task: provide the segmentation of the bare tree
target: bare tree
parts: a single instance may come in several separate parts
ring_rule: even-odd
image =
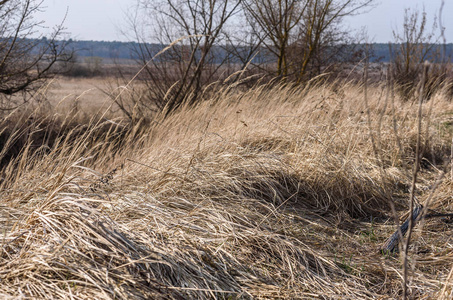
[[[345,17],[357,14],[373,4],[373,0],[244,0],[245,6],[248,12],[248,20],[255,33],[261,36],[261,41],[266,47],[277,59],[277,75],[285,78],[290,75],[299,82],[306,79],[308,73],[309,77],[315,76],[321,72],[322,68],[331,64],[340,58],[344,58],[346,54],[355,54],[350,48],[352,39],[350,34],[342,28],[342,22]]]
[[[294,29],[300,24],[306,10],[309,1],[289,0],[249,0],[244,2],[244,6],[247,11],[248,22],[252,29],[255,35],[259,37],[270,53],[274,54],[277,59],[277,76],[287,77],[289,68],[288,63],[288,49],[292,38],[296,37],[293,33]]]
[[[226,40],[224,26],[237,11],[242,0],[139,0],[134,13],[129,15],[129,23],[134,33],[134,39],[138,42],[134,50],[143,68],[143,73],[140,77],[148,88],[148,93],[135,107],[140,106],[139,111],[165,111],[167,115],[184,103],[193,104],[199,101],[203,87],[225,75],[224,65],[228,57],[215,52],[223,50],[219,45]],[[174,45],[159,56],[154,56],[166,46],[180,39],[178,44]]]
[[[423,63],[427,60],[437,63],[441,56],[439,52],[440,48],[435,47],[439,37],[436,37],[437,23],[435,19],[430,30],[428,27],[426,11],[421,12],[417,9],[413,10],[408,8],[405,11],[402,33],[394,30],[393,34],[396,46],[395,49],[390,49],[392,57],[391,59],[393,76],[395,80],[399,85],[399,91],[404,99],[409,99],[413,94],[417,88],[419,74],[421,74],[423,69]],[[437,68],[433,67],[425,80],[433,79],[438,76],[433,76]],[[430,87],[424,92],[431,92]]]
[[[66,61],[70,58],[71,54],[66,52],[66,43],[56,41],[63,33],[63,29],[62,25],[57,26],[49,37],[40,36],[37,38],[31,38],[37,34],[37,29],[41,26],[43,22],[34,20],[33,16],[40,10],[43,1],[27,0],[4,0],[0,2],[0,109],[5,110],[12,109],[18,105],[17,101],[12,101],[12,96],[22,93],[21,101],[27,101],[37,88],[45,82],[45,80],[55,75],[56,71],[56,66],[59,61]]]
[[[363,52],[362,49],[357,49],[357,45],[360,40],[360,36],[354,36],[344,28],[342,23],[345,17],[354,15],[360,13],[366,8],[372,5],[372,0],[314,0],[309,3],[303,22],[299,28],[299,37],[295,45],[295,55],[300,58],[297,77],[298,82],[316,76],[334,66],[344,62],[348,63],[355,62],[362,57]]]

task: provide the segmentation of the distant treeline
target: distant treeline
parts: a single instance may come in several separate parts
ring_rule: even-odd
[[[140,55],[136,51],[140,49],[140,44],[133,42],[105,41],[83,41],[69,40],[69,48],[74,50],[77,57],[100,57],[104,59],[130,59],[134,60],[139,59]],[[395,51],[399,50],[399,44],[375,43],[371,45],[372,53],[371,62],[389,62],[391,57],[390,50]],[[437,44],[433,46],[431,52],[445,53],[446,58],[453,58],[453,43],[443,45]],[[228,56],[227,47],[223,47],[217,46],[214,52],[219,62],[224,61]],[[165,47],[165,45],[157,44],[152,44],[147,46],[147,51],[151,49],[154,55]],[[254,58],[255,62],[264,61],[269,61],[269,56],[263,49],[262,53]],[[231,58],[233,64],[235,61],[234,57]],[[240,48],[246,49],[242,45]]]
[[[372,45],[372,56],[371,60],[374,62],[390,62],[391,58],[391,51],[394,53],[400,49],[401,44],[389,43],[376,43]],[[431,47],[430,52],[432,54],[436,53],[440,54],[444,54],[445,59],[453,59],[453,42],[448,44],[443,44],[427,45],[427,47]],[[428,54],[428,60],[430,55]],[[438,56],[442,58],[442,55]]]
[[[69,48],[74,50],[77,57],[100,57],[104,59],[129,59],[136,60],[144,56],[138,52],[142,50],[147,52],[149,51],[151,55],[155,55],[165,48],[167,45],[157,44],[149,44],[144,47],[140,47],[140,43],[132,42],[104,41],[79,41],[69,40]],[[228,55],[229,51],[228,50],[231,46],[218,46],[213,48],[212,53],[216,57],[215,62],[220,63],[229,58],[231,63],[239,63],[241,59],[235,58],[232,54]],[[254,62],[258,63],[270,60],[270,56],[264,49],[253,58]],[[243,46],[239,46],[235,49],[237,53],[246,52],[247,48]],[[165,58],[165,54],[156,58],[157,60]],[[181,48],[181,45],[175,45],[174,48]]]
[[[137,59],[138,57],[134,50],[139,44],[132,42],[106,41],[79,41],[69,40],[70,44],[69,47],[74,50],[78,57],[100,57],[106,59]],[[156,52],[163,48],[156,44]]]

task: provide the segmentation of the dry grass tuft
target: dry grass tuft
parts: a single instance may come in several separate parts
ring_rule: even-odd
[[[1,246],[0,255],[0,296],[5,297],[78,299],[97,298],[163,298],[167,299],[210,298],[230,299],[267,298],[375,299],[401,297],[401,259],[397,256],[384,256],[378,253],[379,247],[395,229],[389,204],[392,200],[401,216],[407,211],[416,136],[416,106],[409,102],[391,98],[384,87],[370,88],[368,100],[371,118],[368,122],[361,87],[350,84],[335,84],[335,88],[325,85],[305,89],[289,86],[259,86],[251,90],[225,89],[197,107],[187,107],[165,119],[156,118],[152,123],[131,126],[120,120],[93,119],[88,125],[75,126],[55,136],[44,152],[31,147],[33,134],[3,169],[0,209]],[[450,297],[452,290],[452,226],[447,219],[427,219],[415,229],[410,255],[411,272],[409,290],[413,297],[427,298]],[[452,212],[451,181],[447,177],[434,192],[432,187],[450,153],[453,106],[440,92],[425,104],[423,124],[424,163],[417,186],[417,196],[423,203],[433,191],[431,207],[439,212]],[[6,136],[14,139],[14,131]]]

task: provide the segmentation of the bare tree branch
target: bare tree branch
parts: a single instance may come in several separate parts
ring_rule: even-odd
[[[18,105],[17,101],[12,101],[12,96],[18,93],[23,93],[24,97],[20,98],[26,102],[29,98],[24,95],[32,94],[48,79],[55,75],[58,71],[57,64],[60,62],[67,62],[72,56],[72,52],[67,51],[67,43],[56,39],[61,37],[63,33],[63,22],[55,28],[54,32],[48,37],[41,36],[38,38],[32,38],[36,32],[37,28],[43,23],[33,19],[34,14],[39,10],[43,1],[28,0],[24,1],[14,0],[6,0],[0,2],[0,42],[0,109],[5,110],[11,109]]]

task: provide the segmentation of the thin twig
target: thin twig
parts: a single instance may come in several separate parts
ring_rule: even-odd
[[[415,163],[413,168],[413,172],[412,183],[410,193],[410,205],[409,226],[408,231],[407,238],[403,246],[403,299],[407,299],[408,271],[408,250],[410,243],[412,233],[415,222],[414,218],[415,196],[416,183],[419,170],[420,166],[421,154],[422,154],[420,150],[421,146],[422,122],[422,112],[424,97],[424,86],[428,68],[429,66],[427,62],[425,62],[424,65],[421,82],[420,81],[419,98],[418,121],[417,134],[417,138]]]

